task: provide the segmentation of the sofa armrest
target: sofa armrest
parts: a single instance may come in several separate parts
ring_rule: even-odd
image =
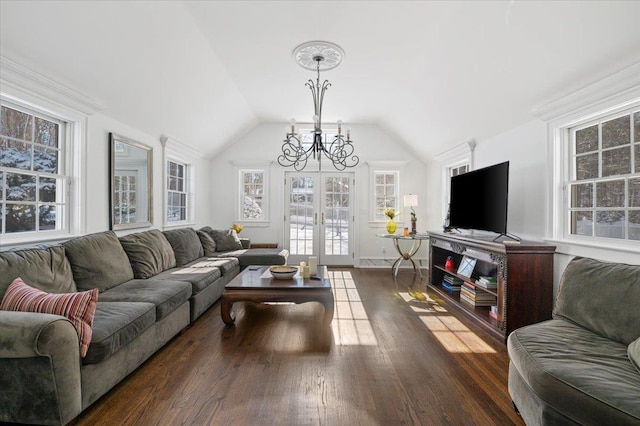
[[[24,312],[0,311],[0,390],[0,421],[9,422],[45,424],[66,424],[82,411],[79,342],[76,330],[70,321],[64,317],[56,315]]]
[[[249,249],[251,243],[249,238],[239,238],[240,241],[242,245],[243,250],[244,249]]]

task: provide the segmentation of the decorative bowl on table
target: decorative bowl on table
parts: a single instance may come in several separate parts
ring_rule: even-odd
[[[269,270],[274,278],[282,280],[291,279],[295,275],[299,268],[291,266],[272,266]]]

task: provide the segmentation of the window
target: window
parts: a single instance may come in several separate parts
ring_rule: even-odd
[[[610,238],[622,240],[640,240],[640,111],[637,107],[612,116],[606,116],[569,128],[569,158],[568,205],[569,223],[568,230],[569,235],[600,238]]]
[[[186,172],[187,165],[174,161],[170,160],[167,163],[167,201],[166,222],[187,221],[188,199]]]
[[[399,211],[399,171],[374,171],[373,182],[373,187],[374,191],[373,195],[374,201],[374,221],[385,221],[388,219],[384,214],[384,209],[391,208]]]
[[[265,170],[258,169],[250,170],[240,170],[240,194],[239,217],[239,221],[260,221],[266,220],[266,211],[265,207],[266,197],[266,175]]]
[[[33,109],[25,108],[3,101],[1,105],[0,142],[0,235],[7,236],[23,233],[39,234],[60,231],[68,231],[68,203],[66,193],[66,185],[68,181],[65,171],[65,147],[67,123]]]

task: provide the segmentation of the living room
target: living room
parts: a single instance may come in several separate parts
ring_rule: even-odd
[[[387,221],[375,204],[376,175],[393,176],[398,228],[411,228],[411,207],[415,210],[418,232],[441,231],[447,214],[450,175],[459,167],[474,170],[509,161],[508,233],[518,237],[554,245],[552,294],[556,297],[564,270],[575,256],[640,265],[638,205],[630,201],[620,208],[628,215],[620,237],[608,238],[575,234],[567,203],[571,156],[560,134],[600,119],[628,114],[631,122],[630,161],[634,166],[624,176],[629,200],[638,195],[639,157],[640,53],[639,2],[302,2],[121,2],[115,1],[65,2],[1,0],[0,5],[0,93],[4,107],[33,111],[67,124],[63,171],[60,178],[68,190],[53,231],[8,232],[6,219],[0,227],[0,251],[50,243],[113,229],[110,190],[110,133],[152,148],[149,194],[151,213],[147,225],[116,230],[119,237],[153,228],[163,231],[187,227],[227,229],[234,223],[242,225],[241,237],[292,251],[288,179],[317,173],[319,166],[313,159],[302,173],[277,163],[292,116],[300,133],[313,129],[313,103],[305,83],[317,75],[292,61],[292,51],[302,43],[322,39],[339,45],[345,54],[341,65],[318,76],[331,82],[321,120],[327,132],[335,132],[338,119],[349,129],[359,164],[340,173],[356,186],[350,197],[349,253],[328,263],[353,268],[354,274],[387,271],[397,256],[392,242],[381,238]],[[185,214],[178,220],[168,219],[167,160],[186,166]],[[241,175],[258,171],[263,180],[260,218],[243,217]],[[424,243],[414,257],[427,277],[429,244]],[[402,195],[417,194],[416,206],[403,205]],[[309,255],[290,253],[289,264],[297,264]],[[322,162],[322,174],[337,172],[329,161]]]

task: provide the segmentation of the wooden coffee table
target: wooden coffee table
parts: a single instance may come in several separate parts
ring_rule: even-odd
[[[325,324],[330,324],[334,314],[334,297],[325,266],[318,266],[318,279],[311,278],[303,279],[298,272],[292,279],[280,280],[273,278],[268,270],[271,266],[249,266],[225,286],[224,292],[221,299],[221,318],[227,326],[234,326],[235,318],[231,315],[232,305],[236,302],[243,301],[256,303],[273,302],[291,302],[296,304],[314,301],[324,304],[324,315],[323,320]]]

